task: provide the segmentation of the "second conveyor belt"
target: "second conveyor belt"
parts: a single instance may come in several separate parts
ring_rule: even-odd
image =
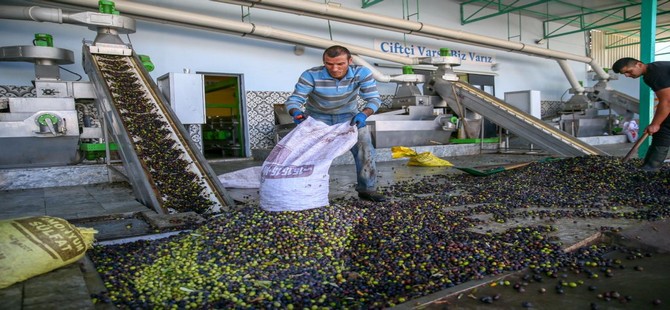
[[[507,103],[467,83],[459,81],[449,81],[437,78],[431,81],[431,87],[444,99],[459,103],[469,110],[482,115],[487,119],[525,139],[535,144],[544,150],[558,155],[569,156],[600,155],[608,155],[608,154],[582,141]]]

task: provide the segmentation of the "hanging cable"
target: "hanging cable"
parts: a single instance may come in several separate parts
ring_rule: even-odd
[[[331,20],[329,19],[327,19],[328,29],[330,40],[333,40],[332,29],[331,24]],[[324,4],[328,5],[329,4],[329,0],[324,0]]]
[[[75,81],[80,81],[82,78],[83,77],[79,74],[73,71],[67,69],[61,66],[58,66],[59,68],[72,74],[77,76],[79,78]]]

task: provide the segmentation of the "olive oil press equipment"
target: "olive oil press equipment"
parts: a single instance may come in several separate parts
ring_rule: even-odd
[[[60,82],[58,64],[72,64],[74,57],[72,51],[51,47],[47,36],[36,36],[36,46],[1,47],[0,61],[23,61],[34,62],[36,75],[35,85],[37,98],[10,98],[0,105],[0,147],[12,151],[0,159],[0,167],[17,167],[76,164],[80,134],[74,100],[80,98],[94,98],[106,128],[101,134],[111,134],[107,142],[116,142],[128,178],[139,201],[161,213],[193,211],[203,213],[223,211],[235,205],[179,120],[145,67],[146,60],[141,59],[131,46],[123,42],[118,34],[135,33],[135,21],[131,18],[120,15],[111,1],[100,1],[100,12],[67,13],[57,9],[34,7],[30,8],[3,6],[3,17],[83,25],[98,32],[94,41],[85,41],[82,48],[84,68],[91,82]]]
[[[61,81],[58,65],[74,63],[74,53],[69,50],[53,47],[53,38],[48,34],[41,33],[35,35],[34,45],[0,47],[0,61],[18,61],[35,63],[35,98],[0,98],[0,147],[3,151],[0,161],[0,167],[26,167],[73,164],[77,161],[77,149],[80,137],[74,99],[83,98],[95,98],[91,87],[86,83]]]

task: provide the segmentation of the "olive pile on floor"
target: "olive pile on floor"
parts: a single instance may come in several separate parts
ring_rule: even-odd
[[[503,223],[522,218],[620,218],[638,220],[656,220],[669,215],[670,186],[667,182],[668,170],[647,174],[636,169],[637,161],[625,162],[613,157],[589,156],[539,163],[482,178],[461,174],[449,174],[427,177],[420,180],[399,182],[382,190],[392,199],[384,204],[348,199],[335,200],[327,207],[297,212],[266,212],[255,206],[247,206],[210,219],[207,223],[190,231],[164,239],[94,247],[91,256],[108,289],[104,297],[96,299],[128,308],[174,308],[183,309],[216,308],[311,309],[326,308],[367,309],[394,306],[472,280],[527,268],[541,274],[556,272],[578,261],[602,262],[609,249],[603,245],[591,246],[588,250],[565,253],[560,242],[550,236],[559,228],[549,225],[514,225],[504,230],[480,232],[476,229],[492,222]]]

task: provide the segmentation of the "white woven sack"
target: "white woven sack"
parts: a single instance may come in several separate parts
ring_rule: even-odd
[[[219,175],[218,176],[219,179],[224,188],[233,188],[248,189],[259,188],[260,186],[261,171],[262,167],[260,166],[255,166]]]
[[[347,152],[357,143],[358,133],[356,126],[352,126],[347,122],[330,126],[312,118],[308,118],[299,125],[282,139],[275,146],[262,166],[260,192],[260,207],[268,211],[296,211],[316,208],[328,205],[329,181],[329,168],[335,158]]]

